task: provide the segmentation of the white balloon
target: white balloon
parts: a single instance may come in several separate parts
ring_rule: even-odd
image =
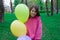
[[[17,40],[30,40],[32,39],[28,36],[21,36],[20,38],[19,36]]]

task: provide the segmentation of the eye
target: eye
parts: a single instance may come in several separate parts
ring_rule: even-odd
[[[34,12],[34,10],[31,11]]]

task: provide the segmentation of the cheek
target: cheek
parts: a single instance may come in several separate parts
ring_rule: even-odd
[[[32,11],[29,13],[32,14]]]
[[[32,17],[36,16],[36,13],[31,13],[31,15]]]
[[[30,15],[33,15],[33,12],[31,10]]]
[[[37,13],[35,11],[35,17]]]

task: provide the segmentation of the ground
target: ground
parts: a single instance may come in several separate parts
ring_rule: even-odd
[[[41,13],[41,18],[43,25],[43,31],[42,40],[60,40],[60,14],[54,14],[53,16],[49,16],[49,17],[45,14],[47,13]],[[4,14],[4,23],[0,23],[0,40],[16,40],[18,38],[16,37],[11,33],[10,28],[11,23],[15,20],[16,20],[16,18],[14,14],[12,13],[13,14],[7,13],[9,14]]]

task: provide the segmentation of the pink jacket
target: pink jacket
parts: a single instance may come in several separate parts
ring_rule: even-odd
[[[41,20],[39,16],[37,16],[33,18],[29,18],[27,22],[26,21],[27,32],[28,30],[27,34],[28,36],[35,40],[37,39],[41,39],[42,35],[42,24]]]

